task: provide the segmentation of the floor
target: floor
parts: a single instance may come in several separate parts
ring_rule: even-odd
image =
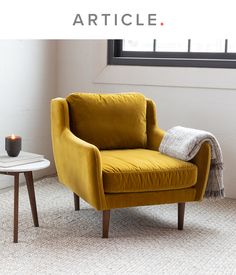
[[[200,203],[187,203],[186,208],[185,226],[183,231],[177,231],[177,205],[167,205],[140,207],[116,210],[112,211],[110,230],[110,239],[101,239],[101,214],[82,201],[80,212],[75,212],[73,208],[73,195],[65,187],[58,183],[56,178],[48,178],[35,183],[40,228],[33,227],[26,187],[21,185],[20,192],[20,203],[19,244],[12,243],[13,199],[13,191],[11,190],[0,194],[0,274],[182,274],[236,274],[236,200],[227,199],[221,200],[206,200]]]

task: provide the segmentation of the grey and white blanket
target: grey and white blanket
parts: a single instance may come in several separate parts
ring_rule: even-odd
[[[206,141],[210,143],[211,147],[211,162],[209,176],[205,194],[205,197],[224,197],[223,172],[223,159],[221,149],[219,144],[216,138],[210,133],[205,131],[177,126],[172,128],[166,132],[160,145],[159,150],[162,153],[173,157],[181,160],[188,161],[192,159],[198,152],[202,144]]]

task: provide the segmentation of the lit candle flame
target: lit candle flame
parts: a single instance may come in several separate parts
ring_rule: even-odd
[[[11,139],[16,139],[16,137],[13,133],[11,136]]]

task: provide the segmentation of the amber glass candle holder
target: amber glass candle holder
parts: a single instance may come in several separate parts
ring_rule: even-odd
[[[17,157],[19,154],[21,150],[21,148],[22,140],[20,136],[13,135],[5,137],[5,149],[7,152],[8,156],[13,157]]]

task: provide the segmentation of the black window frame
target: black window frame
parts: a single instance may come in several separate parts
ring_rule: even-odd
[[[227,68],[231,69],[236,68],[236,53],[231,53],[227,52],[228,42],[226,38],[225,43],[225,52],[221,53],[217,52],[190,52],[188,49],[188,52],[167,52],[155,51],[151,52],[143,51],[123,51],[122,46],[122,40],[108,40],[108,52],[107,65],[121,65],[144,66],[157,66],[180,67],[194,67],[217,68]],[[190,49],[190,40],[188,40],[188,44]],[[155,41],[154,46],[155,48]]]

